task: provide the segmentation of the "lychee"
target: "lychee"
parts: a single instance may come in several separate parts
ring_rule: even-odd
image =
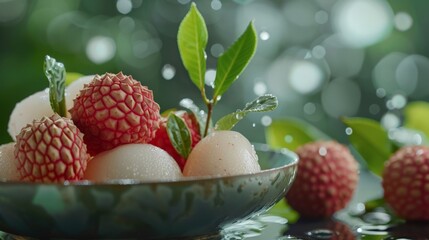
[[[429,220],[429,147],[425,146],[407,146],[400,149],[390,157],[390,159],[386,162],[382,177],[382,184],[384,191],[384,199],[398,216],[407,220]]]
[[[152,139],[149,143],[163,149],[173,157],[176,161],[182,170],[183,170],[186,160],[186,159],[179,154],[173,146],[169,138],[167,131],[167,118],[162,118],[161,122],[160,127],[157,131],[154,139]],[[191,135],[191,149],[201,140],[200,127],[198,122],[194,115],[183,111],[178,111],[174,113],[178,116],[183,119],[189,130]]]
[[[147,143],[154,138],[156,131],[159,127],[160,116],[159,112],[160,106],[154,101],[152,91],[131,77],[121,73],[115,74],[107,73],[101,76],[96,75],[91,83],[87,84],[74,101],[74,107],[70,110],[73,120],[80,130],[85,134],[84,138],[85,142],[88,146],[88,152],[93,155],[103,151],[111,149],[122,144],[135,143]]]
[[[234,131],[214,131],[199,142],[192,150],[188,158],[183,172],[184,176],[230,176],[235,175],[255,173],[261,170],[260,166],[258,162],[258,157],[251,143],[241,133]]]
[[[36,120],[24,127],[17,136],[14,154],[18,162],[18,170],[20,174],[20,179],[24,181],[41,182],[56,182],[61,183],[65,181],[81,180],[87,165],[89,157],[86,146],[83,140],[83,135],[70,119],[64,118],[56,114],[49,117],[44,117],[39,121]]]
[[[334,141],[319,141],[302,145],[296,151],[299,157],[298,169],[295,181],[286,196],[287,202],[298,212],[305,218],[322,218],[331,216],[337,211],[344,208],[351,199],[358,181],[358,164],[347,148],[343,145]]]
[[[129,179],[152,182],[155,181],[176,181],[182,178],[181,170],[173,158],[165,151],[155,146],[148,144],[126,144],[101,153],[96,156],[89,162],[88,167],[85,173],[85,178],[92,181],[101,182],[110,180]]]

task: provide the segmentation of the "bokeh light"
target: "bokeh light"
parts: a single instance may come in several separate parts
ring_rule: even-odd
[[[253,141],[265,141],[263,128],[270,125],[273,120],[287,116],[305,119],[337,139],[346,141],[348,136],[337,117],[346,116],[360,116],[373,118],[392,130],[402,126],[404,108],[413,101],[429,101],[429,49],[425,41],[427,21],[424,14],[429,5],[426,1],[349,0],[268,1],[238,0],[230,1],[210,0],[195,2],[207,23],[209,38],[206,49],[207,66],[205,76],[205,85],[210,96],[215,77],[218,59],[253,19],[257,31],[258,43],[256,54],[237,82],[232,85],[230,91],[223,95],[215,116],[221,116],[242,107],[249,101],[264,94],[273,94],[279,98],[279,107],[270,114],[249,114],[237,128],[249,134]],[[177,27],[191,4],[191,0],[151,1],[134,0],[88,1],[0,0],[0,28],[1,40],[0,70],[5,76],[0,80],[1,102],[5,112],[10,112],[16,102],[33,92],[46,88],[46,82],[33,79],[44,79],[41,63],[44,55],[48,54],[65,63],[68,70],[85,74],[99,74],[122,71],[145,83],[153,92],[162,109],[176,108],[182,98],[193,99],[198,107],[203,107],[199,94],[183,66],[177,47]],[[6,126],[8,118],[6,113],[0,119],[0,125]],[[0,132],[0,140],[6,142],[9,138],[5,132]],[[290,135],[284,141],[294,141]]]
[[[366,47],[378,42],[388,35],[392,28],[393,11],[387,2],[383,0],[342,0],[344,1],[339,1],[333,9],[333,27],[345,42],[354,47]]]
[[[109,37],[103,36],[95,36],[89,40],[87,45],[86,48],[86,52],[87,56],[92,62],[97,64],[101,64],[110,60],[115,56],[116,49],[116,45],[113,39]]]

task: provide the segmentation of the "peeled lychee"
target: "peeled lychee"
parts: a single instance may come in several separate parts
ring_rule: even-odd
[[[258,161],[258,157],[251,143],[240,133],[233,131],[215,131],[201,140],[192,150],[186,162],[184,170],[184,176],[227,176],[244,174],[255,173],[261,170]]]
[[[160,116],[159,111],[159,105],[154,101],[152,91],[135,80],[131,76],[127,76],[120,73],[116,74],[106,73],[105,75],[99,76],[97,75],[90,84],[86,85],[74,101],[74,106],[70,111],[74,122],[85,135],[84,138],[85,142],[88,146],[88,152],[93,155],[103,151],[111,149],[122,144],[135,143],[146,143],[153,139],[156,131],[159,127]]]
[[[386,201],[398,216],[407,220],[429,220],[429,147],[425,146],[406,146],[397,151],[394,155],[392,155],[385,165],[382,177],[382,184],[384,191],[384,197]]]
[[[36,182],[57,182],[61,183],[65,181],[81,180],[89,158],[86,147],[83,141],[83,135],[70,119],[64,118],[56,114],[50,117],[44,117],[39,121],[35,121],[23,128],[17,138],[14,154],[18,162],[18,170],[20,174],[20,180]]]
[[[16,139],[16,135],[18,135],[23,127],[35,120],[41,119],[44,116],[50,116],[54,114],[53,110],[51,108],[49,98],[49,90],[45,88],[45,90],[37,92],[27,97],[21,101],[16,104],[9,118],[8,127],[8,132],[14,141]]]
[[[329,217],[337,211],[344,208],[348,204],[352,197],[358,181],[358,164],[347,148],[341,144],[333,141],[320,141],[303,145],[296,150],[299,157],[298,169],[296,178],[291,188],[286,195],[287,202],[303,217],[308,218],[318,218]]]
[[[176,161],[182,170],[183,170],[186,160],[186,159],[179,154],[173,146],[169,138],[167,131],[167,118],[162,118],[161,122],[160,127],[157,131],[154,139],[152,139],[149,143],[153,145],[157,146],[163,149],[173,157]],[[196,119],[195,116],[183,111],[179,111],[174,113],[183,119],[189,130],[191,135],[191,147],[193,148],[201,139],[199,124]]]
[[[0,182],[1,180],[12,181],[17,181],[21,178],[20,177],[18,170],[18,163],[15,159],[14,152],[14,147],[15,143],[11,141],[11,143],[1,145],[0,148]]]
[[[89,163],[85,173],[85,179],[97,182],[101,182],[110,180],[127,179],[131,179],[150,182],[157,181],[172,181],[182,179],[182,174],[180,168],[172,157],[163,150],[155,146],[148,144],[126,144],[101,153],[94,157]]]

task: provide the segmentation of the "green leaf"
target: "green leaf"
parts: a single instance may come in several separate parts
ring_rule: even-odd
[[[175,112],[178,110],[175,108],[172,108],[168,109],[162,112],[161,115],[163,118],[167,118],[170,114]]]
[[[200,132],[200,136],[203,136],[207,119],[207,113],[204,111],[199,109],[199,108],[191,99],[187,98],[185,98],[180,101],[179,105],[191,111],[195,117],[199,125]],[[211,126],[211,121],[209,126]]]
[[[276,97],[272,95],[267,94],[259,97],[251,102],[247,103],[244,109],[238,110],[223,117],[215,123],[215,130],[228,130],[232,129],[235,125],[249,113],[252,112],[262,112],[271,111],[275,109],[278,105],[278,101]]]
[[[204,80],[206,68],[206,62],[204,49],[207,47],[208,35],[206,25],[204,20],[197,8],[195,3],[192,3],[191,8],[180,24],[178,32],[178,46],[182,61],[191,79],[202,92],[204,88]]]
[[[427,119],[429,119],[429,103],[425,102],[414,102],[409,104],[408,104],[404,110],[405,120],[405,126],[409,128],[411,128],[424,132],[428,137],[429,135],[429,125]]]
[[[277,216],[279,216],[287,219],[288,221],[288,223],[295,223],[299,218],[299,213],[292,209],[288,204],[285,199],[283,199],[280,201],[271,208],[267,213],[270,214]]]
[[[250,61],[254,54],[256,50],[257,42],[257,35],[252,21],[245,31],[234,44],[219,57],[217,65],[216,76],[214,83],[214,94],[213,98],[216,102],[219,95],[220,97],[239,76]]]
[[[343,123],[352,129],[352,134],[348,136],[350,142],[364,159],[366,162],[370,171],[379,176],[381,176],[384,166],[384,162],[389,158],[391,154],[394,149],[392,144],[388,137],[386,130],[376,121],[371,119],[361,118],[342,118]]]
[[[81,73],[71,72],[67,72],[66,75],[65,83],[67,87],[69,85],[76,80],[84,76],[85,75],[79,74]]]
[[[45,74],[48,79],[49,83],[49,89],[50,103],[53,111],[57,113],[61,116],[65,117],[67,113],[66,105],[65,90],[65,84],[66,72],[63,63],[59,62],[47,55],[45,58],[44,66],[44,70]]]
[[[182,157],[186,158],[188,157],[191,150],[191,135],[189,130],[186,124],[183,119],[179,117],[174,114],[170,114],[167,121],[167,132],[170,140],[172,144],[175,149]]]
[[[266,128],[265,133],[268,145],[269,145],[273,148],[287,148],[293,151],[297,149],[300,146],[306,143],[318,140],[327,140],[331,139],[330,137],[312,125],[308,123],[301,120],[290,118],[286,118],[284,119],[274,120],[271,125]]]

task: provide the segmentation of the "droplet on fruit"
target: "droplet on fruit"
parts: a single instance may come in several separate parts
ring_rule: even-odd
[[[49,98],[49,90],[45,88],[45,90],[37,92],[29,96],[16,104],[16,105],[10,116],[8,126],[8,132],[14,141],[16,140],[16,135],[18,135],[23,127],[24,127],[28,124],[33,122],[33,120],[40,119],[44,116],[50,116],[54,114],[53,110],[51,108]]]
[[[204,138],[194,147],[187,160],[184,170],[184,176],[227,176],[259,172],[261,170],[258,161],[258,157],[252,145],[244,136],[237,132],[233,131],[216,131]]]
[[[10,142],[12,143],[5,144],[0,146],[0,180],[11,181],[17,181],[21,178],[20,177],[17,166],[17,161],[15,160],[14,153],[14,144],[16,143]]]
[[[182,174],[180,169],[175,160],[166,152],[160,148],[149,144],[126,144],[101,153],[95,156],[88,164],[85,174],[85,179],[97,182],[124,179],[132,179],[151,182],[154,181],[174,181],[182,178]]]

